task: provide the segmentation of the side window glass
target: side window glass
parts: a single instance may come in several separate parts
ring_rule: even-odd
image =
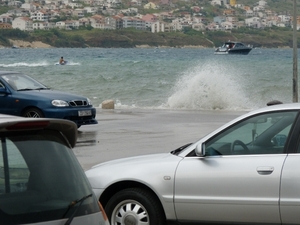
[[[236,124],[215,136],[206,143],[206,155],[233,155],[256,154],[278,154],[283,153],[287,138],[293,123],[298,112],[292,112],[271,113],[254,116]]]
[[[29,177],[29,170],[26,163],[23,158],[20,152],[13,142],[5,138],[2,138],[0,148],[0,194],[8,193],[23,192],[27,190],[27,185]]]

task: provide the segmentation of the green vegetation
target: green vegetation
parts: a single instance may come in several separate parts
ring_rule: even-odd
[[[6,13],[10,10],[14,8],[6,6],[5,6],[0,6],[0,15]]]
[[[2,30],[0,36],[0,45],[5,46],[13,46],[8,39],[22,40],[31,42],[34,41],[40,41],[55,47],[71,47],[82,48],[86,47],[121,48],[131,48],[140,45],[148,45],[152,47],[165,46],[174,47],[193,46],[216,47],[222,45],[224,41],[232,40],[233,41],[239,41],[258,47],[274,48],[283,47],[292,47],[292,30],[289,28],[282,28],[276,27],[268,28],[263,30],[250,28],[242,28],[234,30],[230,32],[218,31],[196,31],[190,28],[185,28],[183,32],[161,33],[152,33],[148,31],[141,31],[133,29],[112,30],[90,29],[81,27],[81,29],[69,31],[64,30],[54,29],[48,31],[44,30],[36,30],[33,32],[25,32],[17,29],[9,30]],[[298,45],[300,48],[300,38],[298,41]]]

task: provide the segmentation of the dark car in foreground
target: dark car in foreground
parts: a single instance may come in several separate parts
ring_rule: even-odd
[[[76,124],[68,120],[39,118],[25,118],[0,114],[0,137],[1,141],[0,150],[0,224],[7,225],[27,224],[60,225],[64,224],[81,225],[85,224],[94,225],[109,225],[105,212],[95,196],[82,168],[77,159],[72,149],[76,143],[78,133]]]
[[[270,106],[250,112],[230,122],[194,143],[188,144],[168,153],[147,155],[115,160],[97,165],[86,172],[88,178],[96,195],[104,206],[112,225],[129,224],[165,225],[167,220],[170,223],[193,224],[300,224],[300,103]]]
[[[92,105],[88,98],[77,95],[67,93],[50,89],[27,75],[21,73],[8,71],[0,71],[0,113],[19,116],[40,118],[44,117],[51,118],[57,118],[70,120],[76,123],[79,128],[82,125],[97,124],[96,115],[96,110]]]

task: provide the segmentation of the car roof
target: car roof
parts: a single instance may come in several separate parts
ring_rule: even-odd
[[[0,76],[3,75],[17,74],[22,74],[22,73],[15,71],[0,71]]]
[[[289,110],[299,110],[300,108],[300,103],[289,103],[285,104],[276,104],[268,106],[258,109],[255,110],[250,112],[250,113],[255,114],[261,112],[259,111],[264,112],[272,111]]]
[[[60,119],[38,118],[30,118],[20,117],[2,114],[0,114],[0,133],[21,131],[38,130],[54,130],[59,131],[66,137],[72,148],[75,146],[77,138],[77,126],[74,122],[67,120]]]
[[[300,110],[300,103],[289,103],[287,104],[278,104],[267,106],[251,111],[240,116],[236,118],[217,129],[217,131],[222,129],[230,124],[232,124],[243,119],[250,117],[257,114],[268,112],[288,111],[291,110]]]

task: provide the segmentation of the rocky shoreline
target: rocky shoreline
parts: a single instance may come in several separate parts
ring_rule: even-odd
[[[20,48],[51,48],[52,46],[39,41],[27,42],[28,41],[19,40],[15,40],[9,39],[9,40],[12,44],[14,46]]]

